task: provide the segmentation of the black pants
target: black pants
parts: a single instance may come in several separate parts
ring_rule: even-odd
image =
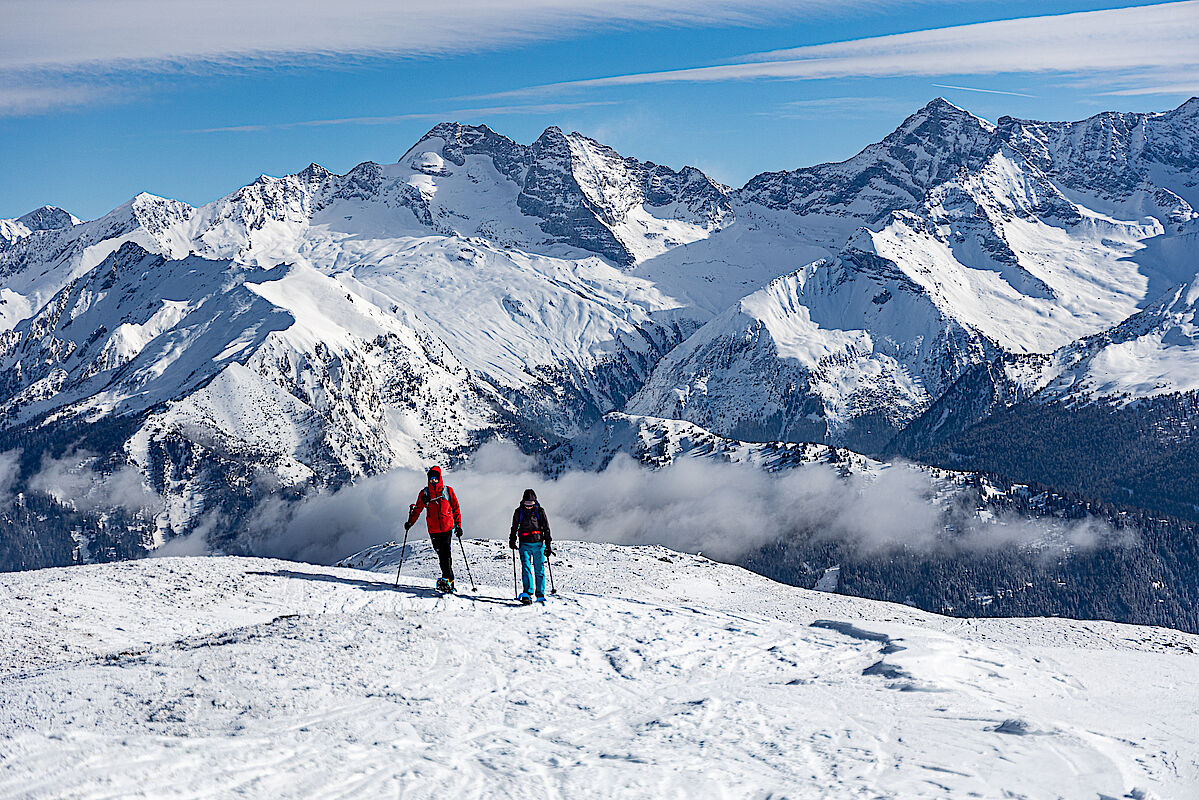
[[[442,577],[450,581],[454,581],[454,575],[452,567],[452,549],[451,545],[452,539],[452,531],[436,533],[430,533],[433,548],[437,554],[439,560]]]

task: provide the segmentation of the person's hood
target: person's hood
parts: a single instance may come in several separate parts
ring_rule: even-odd
[[[434,493],[439,492],[442,486],[443,482],[441,470],[439,466],[433,466],[428,473],[428,484]]]

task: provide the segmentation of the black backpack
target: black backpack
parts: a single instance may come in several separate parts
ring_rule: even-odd
[[[517,530],[518,535],[523,539],[530,541],[539,541],[542,537],[540,518],[541,516],[541,508],[538,502],[531,508],[527,508],[522,504],[518,507],[519,515]],[[525,531],[528,515],[532,515],[532,525],[528,533]],[[536,539],[530,536],[533,531],[537,531]]]

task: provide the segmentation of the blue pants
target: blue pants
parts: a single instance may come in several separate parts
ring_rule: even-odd
[[[545,561],[543,542],[533,542],[531,543],[520,543],[519,548],[521,561],[523,590],[525,594],[533,593],[533,585],[535,577],[536,596],[541,597],[545,595],[544,565]]]

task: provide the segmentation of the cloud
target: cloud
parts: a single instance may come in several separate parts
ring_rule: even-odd
[[[1199,69],[1178,69],[1153,70],[1145,74],[1135,74],[1113,78],[1102,76],[1078,79],[1077,84],[1098,91],[1100,95],[1109,96],[1178,95],[1199,95]]]
[[[786,102],[772,110],[757,113],[757,115],[784,119],[813,119],[820,120],[832,118],[864,118],[878,114],[881,109],[892,108],[900,111],[910,107],[902,101],[884,96],[844,96],[840,97],[810,98]]]
[[[12,490],[20,471],[20,450],[13,450],[0,453],[0,503],[7,503],[12,497]]]
[[[93,470],[98,456],[86,451],[77,451],[58,458],[44,457],[39,470],[25,483],[28,491],[48,495],[62,503],[84,511],[102,511],[120,508],[132,513],[157,511],[162,505],[162,497],[146,486],[140,472],[131,466],[123,466],[112,472],[100,472]]]
[[[5,0],[0,70],[95,67],[172,69],[189,62],[253,65],[263,62],[341,60],[346,56],[424,56],[475,51],[542,38],[560,38],[596,28],[635,25],[671,26],[754,25],[811,11],[907,4],[913,0],[856,0],[848,3],[831,0],[652,0],[347,0],[190,0],[184,3],[155,0]]]
[[[90,84],[82,85],[57,85],[36,81],[27,85],[0,85],[0,117],[36,114],[53,109],[74,108],[121,101],[127,98],[128,93],[111,87]]]
[[[1109,96],[1136,96],[1159,95],[1199,95],[1199,78],[1191,82],[1160,85],[1149,85],[1106,92],[1102,94]]]
[[[555,538],[631,544],[657,544],[728,561],[793,534],[847,544],[866,554],[901,548],[927,552],[947,549],[978,551],[1001,547],[1034,545],[1089,546],[1105,540],[1103,523],[1008,519],[955,519],[960,535],[950,542],[945,535],[948,510],[933,500],[938,491],[926,472],[904,464],[845,479],[831,468],[817,464],[771,475],[751,466],[700,459],[682,459],[654,472],[621,455],[601,472],[570,471],[551,479],[534,470],[534,462],[511,446],[492,443],[479,450],[468,468],[446,471],[460,501],[467,536],[506,539],[512,514],[524,488],[534,487],[549,516]],[[332,492],[321,492],[295,504],[272,497],[259,506],[246,528],[240,548],[254,554],[330,564],[380,542],[400,540],[409,506],[425,483],[423,472],[396,470]],[[423,523],[411,535],[425,535]]]
[[[154,75],[207,74],[283,66],[321,65],[345,68],[382,59],[434,57],[499,49],[538,40],[555,40],[590,32],[633,27],[683,27],[768,25],[810,13],[845,14],[882,7],[926,5],[946,0],[691,0],[363,0],[190,0],[186,3],[155,0],[4,0],[0,40],[0,83],[11,96],[7,104],[0,97],[0,116],[14,116],[123,98],[123,94],[103,95],[101,87],[123,86]]]
[[[223,520],[220,514],[211,512],[202,517],[196,527],[188,534],[170,539],[150,553],[150,558],[201,556],[211,555],[212,551],[208,540],[210,535],[220,524]]]
[[[473,118],[526,114],[530,115],[553,114],[590,107],[616,105],[617,101],[595,101],[591,102],[553,103],[497,106],[482,108],[464,108],[435,112],[426,112],[384,116],[363,116],[278,123],[253,124],[207,128],[187,131],[189,133],[254,132],[309,127],[319,127],[345,125],[384,125],[416,120],[442,121],[450,119],[461,121]]]
[[[1152,78],[1156,71],[1193,71],[1199,68],[1199,0],[979,23],[751,54],[729,64],[621,75],[543,85],[504,94],[557,91],[629,85],[769,79],[810,80],[836,78],[1012,74],[1031,73],[1135,73],[1143,80]]]
[[[992,94],[1021,97],[1030,98],[1036,97],[1036,95],[1018,92],[961,86],[945,84],[933,83],[933,87],[963,91]]]

